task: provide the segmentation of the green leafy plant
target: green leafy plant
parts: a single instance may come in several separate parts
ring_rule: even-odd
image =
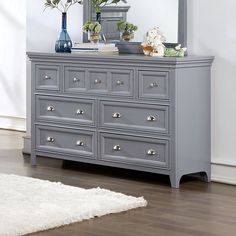
[[[47,8],[56,9],[60,11],[61,12],[66,13],[72,5],[77,4],[83,5],[81,4],[83,4],[83,0],[44,0],[45,2],[45,9]]]
[[[83,26],[83,31],[85,32],[100,33],[102,28],[101,26],[102,25],[98,23],[100,22],[87,21]]]
[[[131,23],[124,21],[119,21],[117,24],[117,28],[120,32],[124,32],[133,33],[133,32],[138,30],[138,27],[135,25]]]
[[[127,3],[127,1],[125,0],[92,0],[92,4],[94,9],[95,9],[95,12],[101,12],[101,8],[108,5],[117,4],[120,2]]]

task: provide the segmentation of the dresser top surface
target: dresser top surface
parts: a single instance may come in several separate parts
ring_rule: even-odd
[[[143,55],[135,54],[112,54],[90,53],[65,53],[43,52],[27,52],[27,55],[31,61],[43,60],[62,61],[75,61],[79,60],[98,61],[104,60],[105,61],[114,62],[116,61],[130,63],[140,63],[163,64],[169,64],[176,65],[183,64],[206,63],[212,64],[214,57],[212,56],[200,56],[192,55],[180,58],[176,57],[152,57]]]

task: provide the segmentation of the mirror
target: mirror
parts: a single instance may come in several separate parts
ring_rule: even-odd
[[[134,38],[131,42],[133,43],[138,42],[142,42],[144,38],[145,33],[150,29],[154,27],[158,26],[163,33],[166,38],[166,43],[173,45],[179,43],[183,44],[181,45],[186,47],[187,35],[187,18],[186,20],[187,12],[187,0],[127,0],[126,4],[122,3],[114,4],[107,6],[103,7],[101,11],[101,22],[103,29],[102,35],[103,33],[108,41],[120,41],[120,34],[117,29],[116,25],[120,20],[124,20],[134,24],[138,27],[138,30],[134,32]],[[84,22],[88,20],[96,20],[96,14],[93,9],[91,0],[84,1]],[[87,37],[85,34],[84,38],[84,42],[87,42]]]
[[[134,34],[134,39],[131,41],[138,42],[142,42],[145,33],[151,28],[158,26],[164,34],[166,38],[167,42],[178,43],[178,6],[179,0],[148,0],[144,1],[140,0],[127,0],[127,4],[119,4],[119,6],[130,6],[130,7],[127,13],[127,21],[137,26],[138,30]]]

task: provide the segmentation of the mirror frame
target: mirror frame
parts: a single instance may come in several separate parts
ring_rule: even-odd
[[[177,0],[179,1],[178,20],[178,43],[174,43],[170,42],[165,43],[166,46],[169,47],[173,47],[179,44],[180,44],[184,47],[187,47],[187,0]],[[83,7],[83,23],[85,23],[87,21],[92,19],[92,1],[90,0],[84,0]],[[84,33],[83,36],[83,42],[88,42],[87,36],[88,35]],[[129,44],[139,44],[142,42],[129,42]]]

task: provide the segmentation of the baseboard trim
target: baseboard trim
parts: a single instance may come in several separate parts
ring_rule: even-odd
[[[211,177],[212,181],[227,184],[236,185],[236,165],[227,163],[212,163],[211,167],[212,171]]]
[[[13,130],[20,131],[24,131],[25,133],[26,129],[26,120],[25,118],[11,117],[4,116],[0,116],[0,128],[3,129]]]

